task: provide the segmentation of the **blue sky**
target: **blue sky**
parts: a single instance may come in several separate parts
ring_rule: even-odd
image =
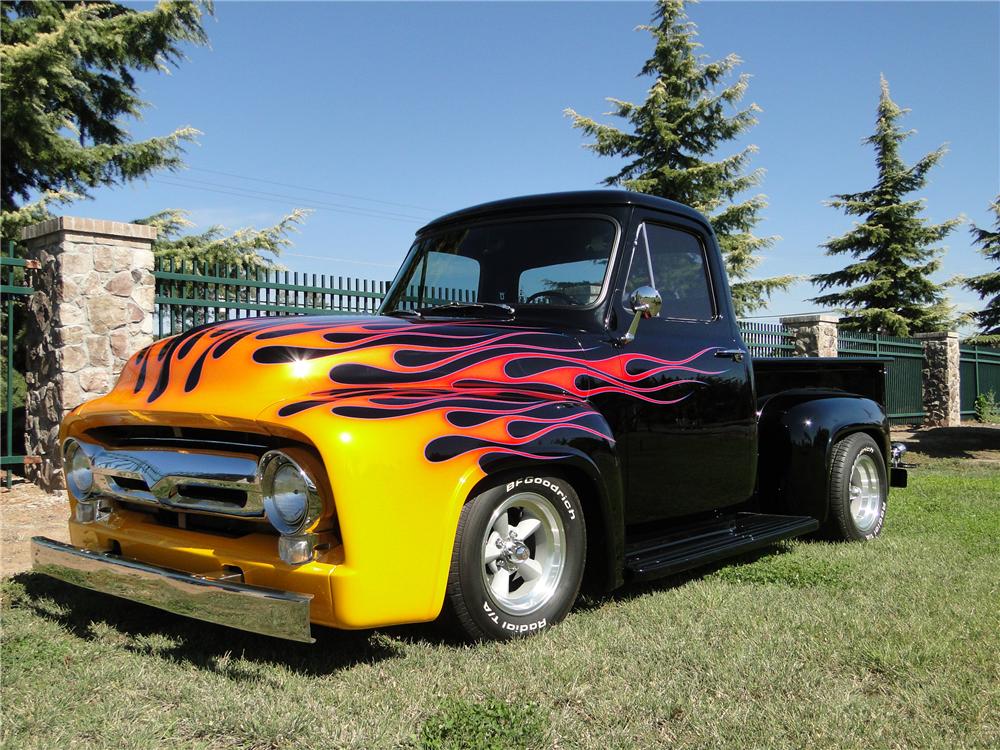
[[[219,222],[231,228],[272,223],[297,205],[316,207],[283,262],[292,271],[390,279],[418,227],[436,214],[510,195],[591,188],[616,170],[616,163],[581,148],[584,140],[561,113],[566,106],[593,116],[607,111],[606,96],[641,101],[651,81],[635,76],[652,48],[648,34],[633,29],[650,18],[652,3],[220,3],[207,25],[212,48],[190,50],[189,60],[171,74],[140,77],[144,97],[154,105],[131,130],[140,139],[189,124],[204,132],[187,154],[188,170],[122,188],[96,190],[94,200],[67,207],[68,214],[127,221],[168,207],[187,208],[200,227]],[[875,176],[872,152],[861,140],[872,131],[881,73],[885,73],[897,103],[913,110],[903,124],[918,131],[903,147],[909,162],[945,142],[950,149],[924,193],[927,217],[936,222],[961,214],[983,226],[991,224],[987,206],[1000,188],[1000,4],[987,2],[705,2],[690,9],[708,56],[739,53],[752,80],[746,100],[761,105],[760,123],[745,138],[760,147],[753,164],[768,170],[761,189],[771,202],[758,232],[782,236],[759,268],[759,275],[808,274],[836,268],[841,260],[826,258],[818,244],[850,227],[850,219],[822,204],[831,194],[869,188]],[[966,225],[949,237],[941,279],[990,269],[972,247]],[[819,310],[807,298],[817,293],[807,282],[775,297],[763,316]],[[952,296],[965,310],[978,305],[974,295],[955,289]]]

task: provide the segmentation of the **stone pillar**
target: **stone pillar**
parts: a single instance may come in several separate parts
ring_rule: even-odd
[[[838,327],[839,317],[828,314],[808,314],[781,318],[780,322],[791,332],[795,349],[794,356],[817,357],[838,357]]]
[[[152,341],[155,290],[152,245],[157,229],[141,225],[60,216],[26,228],[21,232],[29,258],[40,262],[25,318],[27,354],[26,439],[27,454],[41,457],[41,463],[25,467],[28,477],[45,490],[63,489],[62,464],[58,441],[59,424],[67,412],[81,403],[109,392],[129,356]]]
[[[918,334],[914,337],[922,340],[924,357],[922,376],[922,396],[926,425],[950,427],[960,425],[960,349],[958,332],[935,332]]]

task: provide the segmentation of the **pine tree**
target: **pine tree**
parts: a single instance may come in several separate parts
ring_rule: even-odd
[[[4,239],[15,239],[20,228],[49,218],[52,207],[86,197],[88,189],[133,181],[163,169],[182,167],[183,144],[199,134],[192,128],[181,128],[168,135],[134,142],[124,128],[123,119],[140,117],[147,104],[139,98],[134,73],[177,66],[183,59],[182,44],[205,45],[208,39],[201,25],[204,14],[213,12],[212,2],[161,2],[149,10],[137,10],[114,3],[70,2],[0,2],[0,25],[2,29],[0,81],[3,99],[2,138],[3,145],[0,232]],[[227,235],[221,227],[185,234],[190,225],[183,210],[169,209],[137,222],[155,225],[161,232],[153,250],[165,257],[234,265],[244,268],[273,267],[279,251],[290,243],[288,236],[309,212],[296,209],[274,226],[261,229],[246,228]]]
[[[187,232],[195,225],[187,218],[188,212],[178,209],[167,209],[151,216],[135,220],[134,223],[155,226],[159,233],[153,244],[153,251],[156,256],[180,262],[194,260],[198,262],[247,270],[281,268],[276,264],[281,251],[292,244],[290,236],[312,211],[304,209],[296,209],[284,217],[276,225],[259,229],[250,227],[227,233],[224,227],[216,224],[201,232]]]
[[[925,208],[923,199],[903,200],[906,195],[925,187],[928,173],[947,152],[944,146],[924,156],[909,167],[899,154],[901,143],[914,132],[901,130],[897,121],[910,110],[900,108],[891,98],[887,81],[882,77],[875,133],[864,141],[875,148],[878,177],[876,184],[869,190],[857,193],[836,195],[828,204],[862,220],[846,233],[822,245],[829,255],[849,254],[857,260],[841,270],[813,276],[812,281],[821,291],[837,287],[844,289],[813,298],[814,303],[843,309],[846,315],[840,324],[851,329],[900,336],[945,329],[954,323],[953,307],[947,302],[943,286],[930,278],[940,267],[939,257],[944,250],[934,247],[962,221],[957,218],[934,225],[918,215]]]
[[[160,2],[149,10],[136,10],[117,3],[65,2],[42,0],[35,2],[13,1],[0,3],[0,94],[4,103],[0,128],[3,147],[0,193],[4,237],[13,239],[18,226],[45,213],[45,204],[86,196],[89,189],[128,182],[162,169],[176,169],[181,163],[182,146],[198,134],[187,126],[164,136],[134,142],[125,128],[124,119],[140,117],[146,103],[139,98],[134,73],[175,67],[183,58],[182,44],[206,45],[207,39],[201,23],[204,14],[213,12],[211,2]],[[23,205],[33,196],[41,196],[43,204]]]
[[[961,280],[962,285],[978,294],[981,299],[988,302],[984,309],[972,315],[980,327],[980,333],[970,339],[973,343],[988,345],[1000,345],[1000,194],[989,207],[995,216],[993,231],[972,225],[971,229],[974,239],[974,244],[978,245],[981,253],[985,258],[997,264],[997,270]]]
[[[743,74],[730,84],[725,82],[742,61],[735,53],[715,62],[698,53],[697,26],[686,17],[684,0],[659,0],[652,24],[638,27],[652,34],[656,47],[639,74],[655,79],[644,102],[640,104],[609,98],[613,108],[609,114],[629,122],[628,132],[596,121],[567,108],[574,126],[595,139],[588,147],[599,155],[624,158],[627,162],[618,173],[606,179],[604,184],[659,196],[690,205],[710,217],[725,258],[737,314],[745,314],[763,306],[772,292],[786,288],[795,278],[790,276],[753,280],[749,275],[760,260],[759,252],[773,244],[777,237],[757,237],[752,232],[767,204],[763,194],[739,201],[740,195],[761,183],[763,170],[746,171],[756,146],[747,146],[734,154],[715,158],[720,148],[755,125],[757,105],[737,109],[748,87],[749,75]]]

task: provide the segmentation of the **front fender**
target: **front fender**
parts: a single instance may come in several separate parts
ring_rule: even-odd
[[[624,482],[621,462],[614,440],[608,437],[583,434],[568,438],[551,433],[530,443],[531,456],[488,456],[481,463],[486,475],[472,491],[470,497],[498,483],[531,473],[561,475],[569,481],[580,495],[586,517],[588,546],[585,585],[591,591],[604,593],[623,584],[621,563],[624,556]],[[600,418],[607,435],[611,435],[609,426]]]
[[[371,627],[401,622],[426,621],[436,618],[443,603],[459,515],[465,502],[481,488],[513,470],[561,473],[574,472],[587,478],[602,516],[592,520],[596,529],[609,530],[608,549],[621,549],[621,475],[610,430],[602,416],[583,400],[562,396],[492,391],[445,392],[408,389],[371,389],[363,391],[330,393],[307,400],[280,402],[265,409],[256,419],[272,429],[302,435],[316,447],[326,467],[344,547],[344,562],[331,578],[333,604],[337,620],[346,627]]]
[[[864,432],[871,435],[879,445],[885,460],[889,451],[889,423],[882,406],[870,399],[847,395],[842,392],[796,392],[776,395],[763,404],[759,419],[758,495],[764,509],[785,513],[809,515],[824,523],[828,510],[827,487],[833,447],[838,440],[853,432]]]

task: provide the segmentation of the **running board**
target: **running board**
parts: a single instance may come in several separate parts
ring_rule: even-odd
[[[654,577],[665,576],[765,547],[778,541],[815,531],[819,526],[818,520],[810,517],[771,515],[751,513],[738,513],[704,522],[673,529],[667,534],[654,538],[647,538],[632,544],[626,541],[625,570],[636,577]]]

